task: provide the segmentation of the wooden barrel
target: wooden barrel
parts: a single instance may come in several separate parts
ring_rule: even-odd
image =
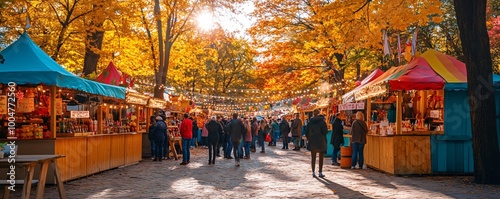
[[[341,147],[341,154],[340,167],[343,168],[350,168],[351,166],[352,158],[351,160],[352,153],[352,149],[351,147],[343,146],[345,147]]]
[[[352,148],[349,146],[343,146],[340,151],[341,153],[341,157],[347,156],[345,157],[351,157],[352,155]]]

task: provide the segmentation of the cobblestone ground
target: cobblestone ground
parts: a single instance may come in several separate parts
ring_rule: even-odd
[[[68,198],[215,198],[500,198],[500,186],[477,185],[471,182],[473,177],[467,176],[452,176],[400,177],[389,175],[369,169],[361,170],[347,170],[332,166],[329,158],[325,158],[324,172],[325,178],[315,178],[311,176],[310,159],[310,153],[303,149],[299,152],[290,150],[282,150],[280,146],[276,147],[266,147],[266,153],[253,153],[250,160],[241,160],[241,167],[235,167],[234,160],[217,158],[215,165],[208,165],[208,149],[200,148],[193,149],[191,163],[186,166],[179,165],[180,160],[167,160],[160,162],[154,162],[149,159],[145,159],[138,164],[105,172],[84,178],[64,183]],[[45,198],[58,198],[56,186],[46,186]],[[19,193],[14,193],[15,198],[19,198]]]

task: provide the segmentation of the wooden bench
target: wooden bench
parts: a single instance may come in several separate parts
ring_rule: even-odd
[[[4,199],[8,199],[10,196],[10,191],[9,186],[11,186],[10,180],[0,180],[0,186],[4,186],[4,193],[3,197]],[[15,181],[15,185],[23,185],[25,184],[25,180],[13,180]],[[31,183],[31,185],[34,185],[38,183],[38,180],[32,180]]]

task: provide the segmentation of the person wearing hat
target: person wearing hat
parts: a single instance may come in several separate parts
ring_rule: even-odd
[[[167,125],[166,124],[161,116],[158,116],[154,119],[156,119],[153,129],[152,137],[155,142],[156,147],[155,148],[155,156],[154,161],[161,161],[164,156],[164,144],[166,136]]]

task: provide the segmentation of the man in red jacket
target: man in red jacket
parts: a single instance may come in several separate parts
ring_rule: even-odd
[[[192,139],[192,125],[193,120],[189,119],[189,114],[185,112],[183,121],[181,123],[180,128],[180,132],[182,139],[182,145],[183,159],[182,163],[179,164],[181,165],[187,165],[190,161],[190,143]]]

